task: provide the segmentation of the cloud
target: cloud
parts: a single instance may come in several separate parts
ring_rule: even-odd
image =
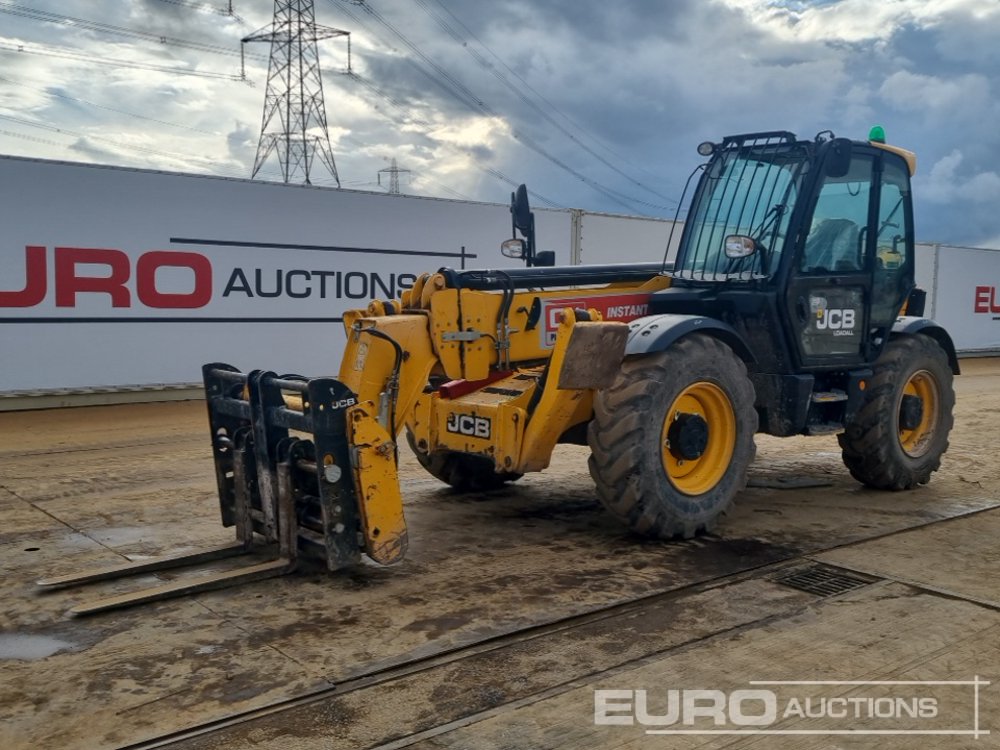
[[[948,78],[904,71],[898,71],[888,76],[881,85],[879,94],[885,102],[904,112],[924,113],[953,118],[968,111],[975,112],[985,105],[992,107],[991,96],[991,82],[986,75],[973,73]]]
[[[376,174],[393,157],[413,174],[406,189],[434,194],[453,191],[481,200],[505,201],[511,187],[493,173],[502,173],[565,206],[670,216],[687,176],[700,161],[694,151],[696,143],[738,131],[786,129],[807,138],[824,129],[861,139],[875,122],[885,125],[891,141],[917,152],[922,167],[913,183],[920,235],[968,242],[1000,237],[1000,212],[990,209],[1000,168],[1000,94],[996,74],[1000,60],[1000,4],[973,0],[895,0],[876,4],[865,0],[564,0],[473,0],[415,3],[410,0],[373,0],[367,5],[321,0],[315,4],[318,23],[350,30],[355,78],[341,75],[347,50],[343,40],[330,40],[321,47],[327,115],[338,171],[345,186],[375,188]],[[267,45],[248,46],[247,73],[257,85],[182,72],[238,76],[240,39],[270,22],[271,4],[240,2],[233,17],[209,0],[199,7],[162,0],[33,0],[30,7],[171,40],[169,44],[75,24],[43,23],[21,16],[1,14],[0,44],[40,45],[85,56],[154,63],[178,72],[166,73],[0,49],[0,113],[30,124],[0,121],[0,152],[249,177],[266,88]],[[261,176],[275,180],[277,164],[266,164]]]
[[[226,135],[229,157],[238,162],[248,169],[252,169],[254,162],[259,135],[256,129],[248,124],[237,121],[234,128]]]
[[[995,171],[978,171],[974,169],[962,169],[964,158],[962,152],[956,149],[936,162],[932,167],[928,176],[921,186],[922,198],[935,203],[951,204],[955,202],[1000,205],[1000,174]]]

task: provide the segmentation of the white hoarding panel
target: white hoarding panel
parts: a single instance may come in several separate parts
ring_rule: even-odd
[[[926,317],[933,318],[935,314],[934,310],[935,304],[935,281],[937,273],[937,259],[940,246],[935,244],[928,244],[916,243],[915,248],[915,280],[918,287],[924,290],[927,294],[925,312]]]
[[[673,222],[656,219],[579,212],[578,242],[579,246],[579,262],[585,264],[625,263],[662,261],[667,247]],[[680,239],[682,224],[678,223],[671,242],[671,248],[668,259],[673,260]]]
[[[967,352],[1000,350],[1000,250],[943,246],[938,248],[936,276],[934,282],[935,298],[933,318],[948,330],[958,350]]]
[[[421,272],[450,267],[511,267],[521,262],[500,256],[499,243],[511,235],[508,206],[459,202],[0,157],[0,391],[192,382],[200,380],[200,364],[211,361],[313,375],[336,373],[344,340],[340,319],[345,310],[366,306],[370,299],[396,297]],[[569,263],[570,213],[537,210],[538,234],[553,238],[558,263]]]

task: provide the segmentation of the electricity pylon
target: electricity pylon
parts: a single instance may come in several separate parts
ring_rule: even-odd
[[[251,179],[255,177],[263,164],[273,152],[277,152],[284,183],[300,181],[310,185],[311,168],[317,155],[341,187],[329,139],[317,44],[319,40],[347,36],[349,49],[349,32],[315,24],[314,0],[275,0],[272,24],[242,39],[243,43],[270,42],[271,47],[261,131]]]
[[[377,176],[378,184],[381,185],[381,177],[383,173],[389,173],[389,186],[388,193],[392,195],[401,195],[399,176],[402,172],[407,174],[411,171],[407,169],[400,169],[397,165],[396,159],[392,158],[390,167],[379,170]]]

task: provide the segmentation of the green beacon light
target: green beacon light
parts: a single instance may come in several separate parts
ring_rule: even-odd
[[[869,142],[882,143],[886,143],[884,127],[875,124],[870,130],[868,138]]]

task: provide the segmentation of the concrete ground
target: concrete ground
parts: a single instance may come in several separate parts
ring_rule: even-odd
[[[880,493],[859,487],[842,467],[835,437],[778,439],[760,437],[751,482],[717,535],[675,544],[640,540],[626,533],[598,506],[586,467],[586,448],[560,446],[552,468],[491,495],[457,494],[426,475],[408,453],[400,458],[411,543],[407,561],[389,570],[368,566],[334,575],[309,569],[287,577],[84,619],[68,619],[65,611],[77,601],[158,582],[157,578],[40,594],[33,585],[36,578],[228,542],[231,532],[219,526],[203,404],[188,402],[0,414],[0,749],[174,746],[188,748],[686,748],[690,747],[925,748],[1000,747],[1000,459],[994,439],[1000,424],[1000,361],[964,360],[950,450],[931,484],[908,493]],[[702,708],[718,696],[748,689],[771,691],[782,715],[766,726],[734,725],[729,703],[721,725],[710,716],[666,724],[672,689]],[[781,579],[816,566],[846,588],[840,593],[804,592]],[[595,701],[613,704],[608,714],[632,724],[595,725]],[[899,703],[926,700],[920,716],[899,715]],[[759,695],[742,706],[749,715],[767,709]],[[808,700],[813,716],[783,712]],[[858,685],[857,681],[951,683]],[[699,734],[647,734],[647,730],[695,731]],[[750,734],[703,734],[705,730],[755,732]],[[928,734],[857,734],[904,730]],[[833,705],[858,714],[835,716]],[[751,683],[809,681],[809,685]]]

